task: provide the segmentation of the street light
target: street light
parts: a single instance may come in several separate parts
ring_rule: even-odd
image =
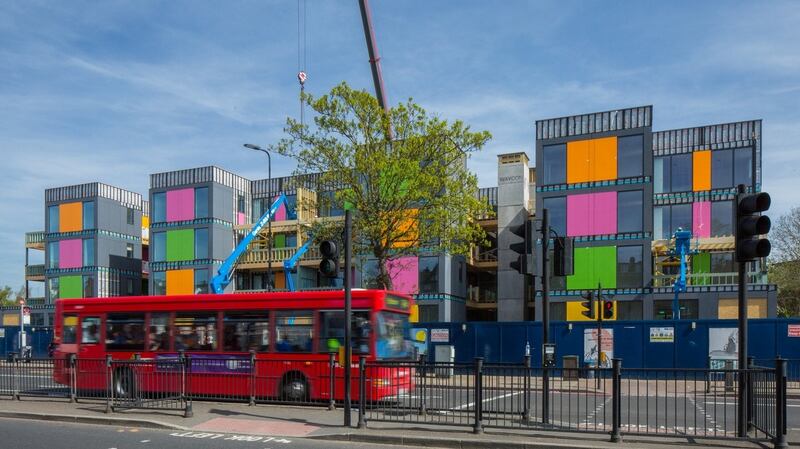
[[[268,220],[268,270],[267,275],[268,291],[272,291],[272,241],[273,237],[271,229],[272,219]],[[272,201],[271,176],[271,156],[269,152],[257,145],[252,144],[244,144],[244,147],[253,150],[262,152],[267,155],[268,163],[268,189],[269,201]]]

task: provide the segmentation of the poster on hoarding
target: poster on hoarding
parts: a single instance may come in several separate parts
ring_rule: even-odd
[[[709,328],[709,353],[708,351],[710,369],[724,369],[726,366],[726,361],[731,361],[728,367],[736,370],[738,357],[738,328]]]
[[[788,337],[800,337],[800,325],[794,324],[790,324],[789,326],[788,324],[788,329],[787,334],[788,332]]]
[[[442,329],[430,329],[430,343],[449,343],[449,329],[446,328]]]
[[[425,328],[411,328],[411,341],[418,355],[423,354],[427,354],[427,338],[428,330]]]
[[[674,343],[674,327],[652,327],[649,329],[650,339],[650,343]]]
[[[596,366],[598,358],[598,329],[584,329],[584,363],[590,366]],[[602,350],[599,354],[600,358],[600,367],[607,368],[611,367],[611,360],[613,357],[613,329],[602,329],[601,339],[602,343]]]

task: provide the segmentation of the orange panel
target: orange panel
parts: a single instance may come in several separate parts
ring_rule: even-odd
[[[59,232],[67,232],[82,231],[82,202],[74,202],[72,203],[63,203],[59,205]]]
[[[184,269],[182,270],[168,270],[166,273],[166,295],[190,295],[194,293],[194,269]]]
[[[273,272],[275,289],[286,289],[285,273],[281,272]]]
[[[711,154],[710,150],[706,150],[702,151],[695,151],[693,154],[693,191],[706,191],[711,189]]]
[[[594,151],[590,153],[590,158],[589,163],[591,170],[590,181],[600,181],[617,179],[617,136],[601,138],[590,141],[593,145]]]
[[[581,140],[567,143],[567,183],[573,183],[586,182],[590,181],[590,172],[589,168],[590,156],[590,140]]]

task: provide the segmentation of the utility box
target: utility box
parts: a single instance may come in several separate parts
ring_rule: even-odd
[[[565,380],[577,380],[579,377],[578,365],[579,357],[575,355],[566,355],[562,357],[562,378]]]
[[[454,370],[453,366],[455,358],[455,347],[451,345],[435,345],[435,367],[434,372],[436,377],[452,377]]]

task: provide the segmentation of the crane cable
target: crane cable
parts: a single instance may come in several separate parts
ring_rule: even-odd
[[[305,127],[304,100],[303,96],[305,85],[307,78],[306,68],[307,54],[307,48],[306,44],[307,38],[306,15],[306,4],[305,0],[298,0],[297,5],[298,29],[298,69],[297,78],[300,84],[300,119],[301,129]]]

